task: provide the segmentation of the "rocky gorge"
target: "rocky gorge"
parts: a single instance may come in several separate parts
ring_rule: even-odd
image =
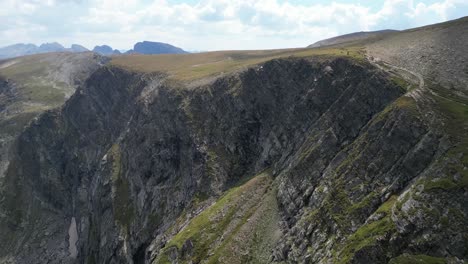
[[[431,81],[421,86],[418,79],[366,58],[333,54],[333,55],[274,58],[200,82],[176,81],[165,72],[143,72],[108,63],[93,68],[63,105],[45,111],[30,121],[9,147],[8,161],[0,185],[0,261],[4,263],[435,263],[464,263],[468,258],[468,157],[467,148],[468,110],[460,76],[450,88]],[[8,84],[7,80],[0,82],[1,96],[7,96]]]

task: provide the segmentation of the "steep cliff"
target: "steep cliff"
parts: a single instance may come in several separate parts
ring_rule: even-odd
[[[29,123],[33,119],[45,111],[61,106],[74,92],[77,86],[81,85],[90,75],[93,72],[109,60],[105,58],[91,53],[72,54],[68,53],[56,53],[52,54],[42,54],[0,61],[0,178],[4,177],[5,172],[8,166],[10,160],[9,156],[11,146],[16,138],[24,129]]]
[[[33,120],[12,144],[5,175],[0,184],[0,263],[379,263],[462,263],[468,259],[467,241],[468,187],[468,101],[451,87],[428,80],[400,66],[365,59],[359,51],[350,55],[304,56],[270,59],[262,53],[244,55],[248,58],[242,68],[233,53],[222,68],[232,70],[213,77],[211,66],[196,64],[195,73],[173,66],[172,72],[136,71],[124,65],[126,57],[117,58],[120,63],[98,67],[61,107],[48,110]],[[0,81],[0,107],[12,89],[8,81]],[[154,59],[136,56],[134,63]],[[202,80],[189,78],[210,75]]]

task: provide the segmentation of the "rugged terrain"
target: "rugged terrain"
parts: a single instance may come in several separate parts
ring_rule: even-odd
[[[312,49],[240,52],[236,51],[156,56],[130,55],[115,57],[108,63],[103,57],[94,57],[90,66],[78,76],[76,70],[64,75],[78,80],[60,91],[76,91],[68,100],[65,92],[36,118],[29,118],[11,137],[10,143],[1,149],[8,154],[0,184],[0,263],[408,263],[465,263],[468,259],[468,100],[466,96],[466,74],[458,68],[466,58],[465,35],[468,24],[466,18],[439,25],[395,33],[388,37]],[[16,97],[13,83],[30,83],[24,75],[15,82],[12,61],[2,63],[0,89],[3,114]],[[427,69],[421,66],[428,62],[441,64]],[[394,53],[386,46],[401,50]],[[443,53],[444,49],[461,51]]]
[[[28,56],[19,58],[0,61],[0,178],[3,176],[9,162],[8,154],[11,144],[29,122],[43,112],[61,106],[74,92],[77,86],[81,85],[89,76],[95,70],[105,64],[108,59],[92,53],[82,53],[78,54],[68,53],[56,53],[52,54],[44,54]]]

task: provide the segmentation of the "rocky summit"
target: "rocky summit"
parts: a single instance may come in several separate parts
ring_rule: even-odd
[[[313,48],[260,51],[225,51],[193,54],[123,55],[110,58],[91,53],[59,53],[35,55],[0,61],[0,263],[348,263],[445,263],[462,264],[468,261],[468,52],[468,18],[404,31],[390,31],[335,39]]]

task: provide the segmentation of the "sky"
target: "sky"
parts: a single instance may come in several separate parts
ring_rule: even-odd
[[[58,42],[66,46],[77,43],[91,49],[96,45],[107,44],[117,49],[126,50],[131,49],[134,43],[144,40],[166,42],[190,51],[291,48],[296,47],[303,47],[322,39],[353,32],[387,29],[406,29],[445,21],[468,15],[468,0],[339,0],[333,1],[317,0],[83,0],[0,0],[0,47],[18,43],[28,43],[39,44],[49,42]]]

